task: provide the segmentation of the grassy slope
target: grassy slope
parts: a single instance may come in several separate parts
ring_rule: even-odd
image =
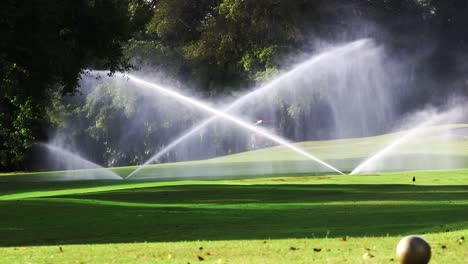
[[[143,170],[136,178],[141,177],[146,174],[164,177],[171,175],[203,176],[224,174],[228,176],[233,175],[279,175],[289,173],[297,174],[301,173],[310,174],[314,172],[319,174],[328,171],[325,168],[284,147],[278,146],[269,148],[235,154],[208,160],[152,165]],[[466,130],[468,125],[463,124],[426,128],[424,132],[397,148],[395,152],[384,159],[380,164],[386,164],[380,170],[409,170],[434,169],[468,168],[468,135],[465,131],[448,138],[440,135],[449,130],[456,131]],[[400,132],[385,135],[363,138],[343,139],[339,140],[302,142],[295,144],[323,160],[344,171],[350,171],[362,161],[367,158],[406,133]]]
[[[157,262],[179,263],[196,262],[199,255],[215,263],[256,263],[260,262],[279,263],[301,263],[316,260],[321,262],[340,263],[346,261],[353,263],[361,261],[367,246],[376,257],[372,261],[386,263],[394,257],[393,250],[400,236],[413,233],[426,234],[433,247],[435,262],[462,263],[468,259],[467,244],[458,245],[456,240],[468,231],[468,170],[457,171],[413,172],[363,176],[328,176],[249,179],[233,181],[126,182],[70,182],[2,183],[0,191],[0,244],[7,248],[0,248],[0,257],[8,262],[90,262]],[[347,242],[339,241],[341,236],[351,236]],[[415,186],[410,182],[413,175],[417,178]],[[316,247],[323,248],[320,253],[312,251]],[[56,245],[64,245],[61,253]],[[446,245],[449,249],[442,250],[440,245]],[[104,244],[97,246],[80,244]],[[291,246],[301,249],[290,250]]]
[[[148,166],[133,177],[134,179],[157,178],[191,178],[195,177],[204,178],[237,178],[241,176],[282,175],[291,174],[315,175],[329,174],[326,168],[295,153],[284,147],[278,146],[269,148],[235,154],[207,160],[160,164]],[[394,154],[390,155],[379,163],[383,165],[379,170],[445,170],[457,168],[468,168],[468,124],[458,124],[428,128],[422,135],[415,138],[397,148]],[[297,142],[298,146],[344,171],[349,172],[361,162],[406,132],[395,133],[371,137],[323,141]],[[0,181],[43,179],[62,179],[65,172],[46,172],[48,173],[0,174]],[[116,173],[124,177],[128,175],[135,170],[137,166],[111,168]],[[97,179],[103,171],[95,170],[75,171],[75,178],[79,179],[81,175],[85,177],[95,174]],[[466,130],[448,139],[440,136],[442,132],[449,130]]]

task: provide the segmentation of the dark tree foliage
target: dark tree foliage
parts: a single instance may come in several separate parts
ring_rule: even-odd
[[[367,36],[385,44],[393,56],[403,59],[417,55],[421,57],[414,67],[415,93],[409,100],[423,103],[429,99],[440,98],[454,90],[461,91],[466,90],[466,80],[462,79],[468,69],[467,57],[468,33],[468,2],[460,0],[225,0],[37,0],[27,1],[3,0],[0,4],[0,161],[3,170],[21,168],[25,150],[36,140],[41,139],[41,126],[52,126],[43,121],[45,107],[52,92],[75,93],[80,74],[85,68],[120,70],[129,68],[127,57],[133,66],[165,72],[169,76],[203,92],[207,96],[217,96],[251,86],[256,82],[265,80],[278,73],[281,68],[297,62],[290,59],[312,51],[317,40],[328,42],[344,42]],[[101,133],[98,141],[113,142],[109,134]],[[401,110],[411,108],[413,104],[402,102]],[[287,135],[289,118],[285,116],[284,129]],[[99,131],[107,131],[111,127],[100,127]],[[144,146],[147,152],[151,143]],[[113,122],[103,122],[111,126]]]
[[[458,62],[466,61],[468,46],[468,31],[466,27],[468,24],[468,2],[466,1],[449,0],[445,1],[441,0],[434,0],[429,1],[435,13],[430,21],[431,31],[432,37],[438,41],[438,45],[432,61],[434,66],[434,72],[439,75],[443,75],[444,77],[451,78],[455,75],[462,74],[466,74],[467,67],[457,68]]]
[[[130,38],[131,32],[144,23],[141,19],[135,20],[138,24],[132,23],[129,7],[133,8],[134,15],[139,14],[146,8],[145,4],[153,4],[147,1],[111,0],[35,0],[27,1],[5,0],[0,2],[0,100],[1,104],[0,137],[0,164],[2,169],[11,169],[20,167],[25,151],[40,134],[41,129],[38,125],[43,114],[43,107],[51,90],[59,90],[63,93],[75,93],[81,71],[89,67],[107,69],[113,71],[127,69],[129,65],[123,55],[122,44]]]
[[[468,69],[466,58],[468,31],[464,29],[468,21],[468,2],[456,0],[337,0],[289,1],[267,0],[263,1],[247,0],[224,0],[208,5],[204,15],[192,20],[190,29],[184,28],[192,37],[189,42],[185,41],[177,43],[166,41],[159,32],[153,31],[160,39],[160,44],[175,50],[182,54],[185,77],[197,86],[207,90],[210,95],[229,92],[235,89],[247,87],[256,81],[267,79],[278,71],[280,66],[294,62],[289,61],[293,55],[311,51],[311,43],[317,40],[332,42],[344,42],[363,37],[372,38],[384,44],[391,51],[393,56],[403,59],[421,57],[414,69],[419,82],[426,84],[414,84],[421,88],[410,101],[421,101],[434,97],[441,98],[451,90],[465,90],[461,77]],[[180,5],[188,1],[171,1],[170,7],[159,8],[157,3],[155,15],[147,28],[152,28],[152,23],[162,23],[168,19],[173,19],[174,13],[163,11],[176,9]]]
[[[179,0],[160,0],[155,3],[154,13],[144,32],[140,37],[138,43],[132,42],[130,55],[138,57],[138,53],[143,54],[138,62],[146,66],[154,66],[177,62],[168,69],[175,71],[176,78],[189,81],[206,90],[212,95],[226,92],[248,86],[254,81],[263,80],[276,73],[280,64],[284,65],[285,57],[293,54],[310,51],[310,44],[313,40],[338,41],[347,41],[361,37],[370,37],[384,43],[389,48],[394,50],[396,56],[402,57],[419,53],[432,53],[434,57],[420,65],[426,65],[421,71],[440,74],[446,73],[453,74],[456,63],[453,63],[466,46],[466,30],[462,30],[467,20],[467,5],[464,1],[452,0],[387,0],[383,1],[363,0],[337,0],[291,1],[269,0],[262,1],[248,0],[207,0],[201,1]]]

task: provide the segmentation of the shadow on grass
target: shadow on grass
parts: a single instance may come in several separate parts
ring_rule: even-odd
[[[464,186],[361,185],[257,185],[253,186],[199,185],[134,189],[26,200],[0,202],[0,246],[141,242],[146,241],[173,241],[300,238],[315,237],[366,236],[397,235],[413,233],[438,232],[468,228],[468,188]]]
[[[296,203],[319,202],[352,201],[441,201],[468,200],[468,186],[430,186],[396,185],[385,184],[381,185],[373,185],[369,184],[361,185],[351,184],[347,185],[341,184],[270,184],[248,185],[195,185],[163,186],[156,188],[144,188],[109,191],[92,194],[79,194],[63,196],[61,197],[131,202],[175,204],[181,203],[196,204],[204,203],[225,204],[260,203]]]

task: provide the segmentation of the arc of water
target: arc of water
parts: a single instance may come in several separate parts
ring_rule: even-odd
[[[222,110],[222,112],[228,112],[243,104],[249,99],[271,89],[281,82],[289,78],[294,75],[299,73],[332,55],[337,56],[347,51],[353,50],[360,47],[365,44],[371,41],[367,39],[362,39],[351,43],[344,46],[335,48],[321,54],[317,55],[295,67],[291,70],[282,75],[263,86],[251,92],[244,95]],[[218,116],[214,114],[213,116],[201,122],[195,127],[191,129],[162,149],[126,177],[128,178],[137,173],[147,165],[155,161],[179,144],[189,138],[197,132],[216,120]]]
[[[238,118],[221,111],[215,109],[201,102],[177,92],[156,84],[143,80],[131,75],[127,75],[128,79],[136,83],[150,88],[171,97],[187,103],[199,108],[207,112],[220,117],[224,119],[232,122],[243,128],[254,132],[263,136],[264,137],[269,139],[274,142],[284,146],[295,152],[308,158],[322,165],[327,168],[340,174],[344,175],[345,174],[331,165],[321,160],[307,152],[298,147],[293,145],[286,140],[278,136],[271,134],[264,130],[250,124]],[[127,180],[130,176],[130,175],[126,177]]]
[[[451,111],[443,112],[445,113],[435,115],[435,116],[428,120],[419,124],[415,127],[407,132],[401,137],[393,141],[382,149],[361,163],[354,169],[352,171],[349,175],[354,175],[359,174],[365,171],[366,167],[367,167],[382,159],[389,153],[393,150],[400,146],[421,133],[425,127],[434,125],[444,120],[445,119],[453,117],[456,114],[458,114],[458,109],[452,109]]]
[[[38,143],[39,145],[44,147],[50,151],[51,151],[60,155],[65,159],[72,159],[79,160],[79,162],[81,162],[87,167],[91,169],[96,169],[101,170],[104,172],[105,176],[110,178],[113,179],[118,179],[122,180],[123,178],[114,172],[97,164],[83,158],[69,151],[59,147],[50,144],[44,143]]]

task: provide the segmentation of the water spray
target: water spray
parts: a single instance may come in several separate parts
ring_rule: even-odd
[[[283,74],[261,87],[244,95],[222,110],[222,112],[228,112],[240,106],[251,98],[259,95],[275,87],[282,82],[294,76],[303,72],[310,67],[332,56],[341,56],[354,50],[369,44],[371,42],[368,38],[352,42],[344,46],[334,48],[315,56],[293,68],[293,69]],[[192,136],[193,135],[216,120],[220,116],[215,115],[203,121],[191,129],[159,151],[126,177],[128,178],[139,172],[147,165],[157,160],[176,146]]]
[[[388,145],[358,165],[350,174],[351,175],[359,174],[365,171],[367,167],[368,167],[380,161],[384,158],[395,149],[413,138],[423,132],[426,127],[434,125],[441,122],[445,119],[452,118],[458,114],[458,107],[449,111],[444,112],[440,114],[437,114],[428,120],[421,123],[412,129],[408,131],[402,136],[393,141]]]
[[[98,171],[103,173],[103,177],[105,177],[105,179],[109,179],[122,180],[123,178],[114,172],[97,164],[85,159],[82,157],[76,154],[64,149],[54,145],[50,144],[43,143],[39,143],[37,144],[45,148],[49,151],[58,155],[62,158],[60,159],[69,160],[73,160],[78,162],[84,165],[85,169],[82,170],[98,170]]]
[[[200,108],[200,109],[229,121],[245,129],[249,130],[258,134],[278,144],[282,145],[295,152],[301,155],[322,165],[327,168],[340,174],[344,175],[344,173],[339,170],[331,165],[323,161],[280,137],[272,134],[263,129],[248,123],[239,118],[233,116],[224,112],[215,109],[200,101],[194,99],[172,90],[164,87],[160,85],[141,79],[132,75],[125,75],[125,77],[137,84],[147,87],[173,98],[194,106]],[[127,179],[135,174],[133,173],[124,178]]]

